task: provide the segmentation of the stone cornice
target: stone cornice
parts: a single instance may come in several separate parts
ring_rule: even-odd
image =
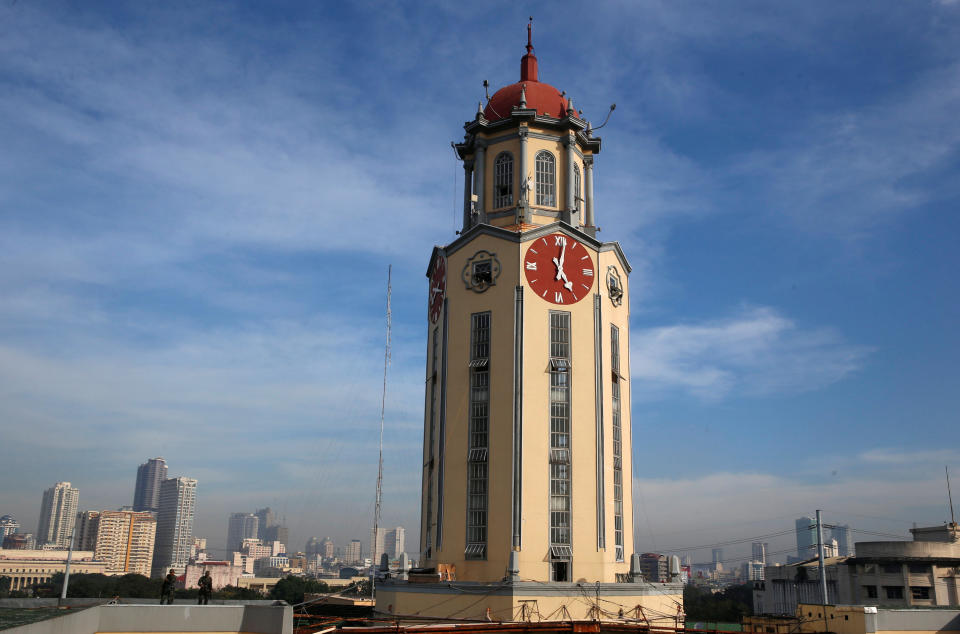
[[[625,272],[629,274],[632,270],[619,242],[603,242],[572,226],[562,221],[559,221],[521,232],[510,230],[487,224],[479,224],[460,234],[460,236],[445,247],[436,246],[431,256],[427,271],[428,277],[438,252],[449,255],[454,253],[480,235],[487,235],[518,244],[534,240],[543,236],[558,232],[563,233],[590,246],[599,252],[614,252]]]

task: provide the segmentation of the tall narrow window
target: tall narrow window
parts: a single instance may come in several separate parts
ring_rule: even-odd
[[[496,156],[494,163],[494,208],[498,208],[507,207],[513,204],[513,156],[508,152],[502,152]]]
[[[556,172],[555,168],[556,164],[555,158],[549,151],[543,150],[538,152],[535,158],[536,190],[536,205],[556,206]]]
[[[550,492],[549,505],[550,527],[550,560],[552,581],[569,581],[571,574],[572,545],[571,536],[571,520],[570,423],[570,312],[551,312],[549,316],[550,354],[550,459],[549,470]]]
[[[436,400],[439,352],[439,328],[433,328],[431,345],[432,353],[431,372],[428,380],[430,385],[429,420],[429,438],[427,462],[427,492],[426,515],[425,537],[426,557],[432,556],[433,495],[434,479],[434,462],[436,438]]]
[[[624,561],[624,535],[623,502],[622,440],[620,366],[620,352],[619,331],[617,327],[611,324],[612,406],[613,448],[614,472],[614,537],[616,561]]]
[[[467,527],[465,557],[469,559],[485,559],[487,539],[489,405],[489,368],[491,312],[472,314],[471,319],[470,403],[468,427],[467,492]]]
[[[574,163],[574,200],[573,205],[575,210],[581,209],[581,204],[583,200],[581,188],[581,173],[578,165]]]

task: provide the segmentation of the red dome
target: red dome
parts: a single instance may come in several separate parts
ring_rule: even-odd
[[[557,118],[565,118],[568,105],[567,99],[561,95],[560,91],[549,84],[528,80],[503,87],[494,94],[484,110],[484,117],[489,121],[495,121],[510,117],[513,107],[520,107],[521,91],[525,85],[526,109],[536,109],[538,115],[546,115]]]

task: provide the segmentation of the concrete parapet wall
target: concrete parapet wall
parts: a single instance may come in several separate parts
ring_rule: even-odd
[[[491,584],[462,582],[432,584],[406,583],[385,584],[378,586],[376,610],[381,613],[416,617],[504,621],[541,621],[646,619],[651,625],[673,627],[683,600],[681,584],[597,584],[521,582]]]
[[[880,541],[876,542],[859,542],[855,543],[856,557],[898,558],[905,557],[927,557],[960,558],[960,544],[924,541],[920,542],[894,541]]]
[[[6,630],[3,634],[92,634],[151,633],[280,634],[293,634],[292,607],[285,605],[210,605],[206,606],[188,605],[132,605],[102,605],[69,613],[63,616]]]
[[[941,632],[960,631],[960,611],[954,610],[934,610],[912,609],[901,610],[879,609],[877,613],[877,632],[883,632],[888,631],[905,633],[910,632]]]

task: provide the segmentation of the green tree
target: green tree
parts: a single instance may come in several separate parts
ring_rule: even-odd
[[[705,621],[722,622],[739,622],[741,617],[752,615],[752,596],[753,584],[750,582],[745,584],[730,586],[716,593],[712,592],[708,589],[691,584],[684,587],[684,611],[689,619]]]
[[[5,598],[9,597],[10,593],[10,588],[12,583],[12,579],[7,576],[0,576],[0,598]]]
[[[233,586],[226,586],[213,593],[212,598],[222,600],[251,600],[262,599],[263,595],[259,591],[249,588],[244,588]]]
[[[292,605],[303,603],[305,593],[326,593],[330,591],[329,586],[325,583],[313,578],[300,577],[292,575],[280,579],[270,591],[269,596],[274,599],[282,600]]]
[[[68,597],[93,598],[106,598],[116,596],[135,598],[159,598],[162,580],[156,579],[151,579],[139,574],[129,573],[121,576],[108,576],[100,574],[71,574],[68,589]],[[53,596],[59,596],[63,582],[63,573],[55,573],[49,583]]]

